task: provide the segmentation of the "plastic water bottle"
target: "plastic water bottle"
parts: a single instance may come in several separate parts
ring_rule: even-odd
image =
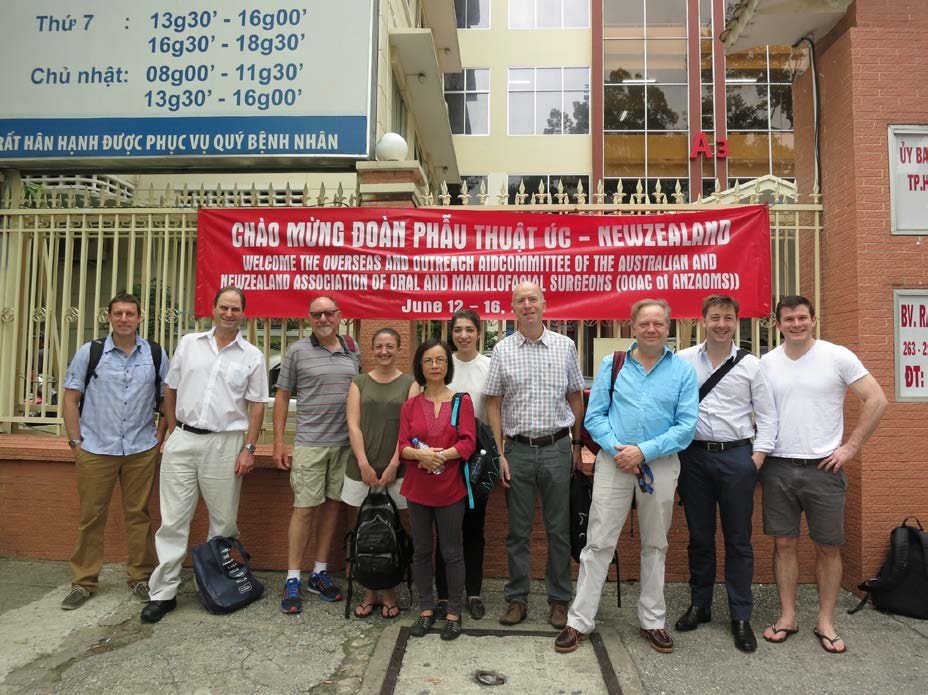
[[[425,443],[414,437],[411,441],[411,444],[415,447],[419,449],[426,450],[430,449],[431,447]],[[438,475],[444,472],[445,468],[444,462],[435,469],[431,471],[431,474]]]

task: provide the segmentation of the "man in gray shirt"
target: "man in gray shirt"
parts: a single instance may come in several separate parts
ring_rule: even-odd
[[[302,608],[300,573],[304,554],[314,525],[317,539],[315,564],[307,585],[308,591],[318,594],[324,602],[342,601],[342,593],[329,577],[327,562],[336,525],[346,464],[350,451],[346,413],[346,400],[351,381],[358,374],[359,358],[356,346],[352,338],[338,335],[340,312],[335,300],[321,295],[310,303],[311,335],[291,345],[281,363],[273,414],[274,434],[274,461],[277,468],[290,471],[290,480],[294,495],[294,506],[288,531],[288,575],[281,607],[282,613],[297,614]],[[287,453],[284,436],[290,398],[294,390],[298,394],[296,436],[292,459]]]
[[[507,490],[509,529],[506,542],[510,578],[503,591],[508,607],[500,622],[506,625],[517,624],[526,618],[530,578],[530,536],[535,513],[537,494],[541,494],[547,542],[546,586],[550,608],[549,623],[560,629],[566,625],[568,603],[571,597],[568,489],[572,468],[581,465],[580,430],[583,417],[582,390],[584,386],[575,345],[571,339],[547,330],[542,321],[545,303],[541,288],[527,281],[515,287],[512,303],[519,330],[498,343],[493,352],[485,392],[487,396],[487,416],[500,450],[501,483]]]

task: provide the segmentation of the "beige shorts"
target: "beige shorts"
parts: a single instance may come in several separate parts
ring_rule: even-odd
[[[347,504],[354,507],[360,507],[371,488],[361,481],[353,480],[345,476],[341,499]],[[404,479],[398,478],[386,488],[388,493],[396,505],[398,509],[407,509],[407,504],[406,498],[399,492]]]
[[[351,446],[311,447],[296,446],[293,450],[290,481],[294,496],[293,506],[299,508],[315,507],[323,503],[326,499],[341,501],[342,487]]]

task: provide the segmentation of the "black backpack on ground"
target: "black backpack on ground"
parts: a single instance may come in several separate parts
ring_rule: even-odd
[[[412,542],[402,525],[396,505],[386,490],[371,488],[358,510],[355,528],[346,534],[347,553],[349,569],[347,595],[345,605],[345,619],[349,618],[353,592],[353,581],[370,590],[391,589],[406,580],[411,606],[412,586],[411,564],[412,556]]]
[[[580,555],[587,542],[587,534],[593,489],[593,479],[577,470],[571,477],[569,493],[570,541],[571,557],[579,563]],[[612,562],[616,565],[617,587],[617,605],[621,608],[620,568],[618,551],[616,547]]]
[[[249,565],[250,556],[236,538],[216,536],[205,543],[195,546],[192,551],[195,584],[201,602],[207,611],[213,614],[225,614],[238,610],[261,598],[265,587],[251,572]],[[242,559],[241,563],[232,556],[232,549],[238,550]]]
[[[96,369],[103,355],[105,338],[91,340],[89,359],[84,382],[84,390],[79,403],[79,413],[82,413],[86,391],[92,380],[96,376]],[[160,372],[163,354],[161,346],[157,342],[145,339],[150,348],[154,370],[154,381],[155,397],[154,408],[157,412],[162,401],[161,386],[162,382]]]
[[[857,613],[870,599],[878,610],[919,619],[928,619],[928,534],[916,517],[910,516],[891,532],[889,550],[877,577],[859,583],[858,588],[867,593],[858,605],[847,613]],[[917,527],[906,524],[910,519],[914,519]]]
[[[477,501],[483,501],[487,499],[498,481],[500,476],[499,453],[495,438],[490,427],[481,421],[475,418],[476,432],[476,447],[474,452],[468,460],[461,462],[461,470],[468,496],[468,509],[474,509]],[[454,394],[452,401],[451,425],[457,429],[460,403],[465,393],[459,392]]]

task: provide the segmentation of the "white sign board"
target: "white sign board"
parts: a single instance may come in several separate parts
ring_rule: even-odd
[[[928,125],[891,125],[888,132],[891,211],[891,234],[928,235]]]
[[[902,402],[928,402],[928,290],[894,290],[894,306],[895,392],[896,400]]]
[[[372,63],[375,49],[374,0],[209,1],[131,0],[3,0],[0,40],[0,165],[47,165],[51,162],[148,158],[191,158],[189,166],[227,156],[367,158],[371,139]]]

